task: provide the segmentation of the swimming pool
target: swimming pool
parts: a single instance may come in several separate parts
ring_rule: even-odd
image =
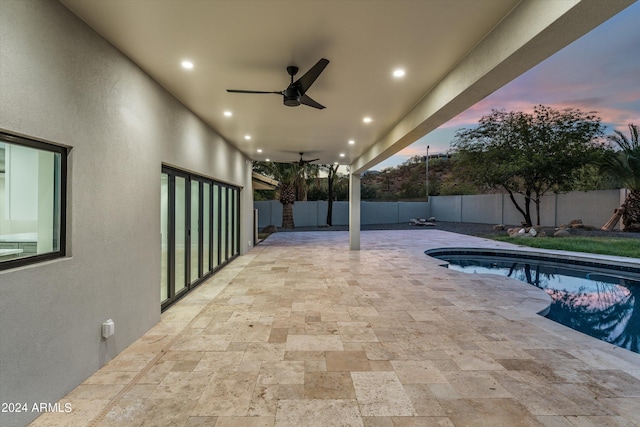
[[[574,258],[559,260],[552,256],[536,253],[457,249],[438,249],[425,252],[430,256],[447,262],[445,266],[453,270],[478,274],[497,274],[514,278],[541,288],[551,297],[552,301],[547,318],[604,341],[640,354],[640,267],[634,267],[627,264],[611,265],[592,259],[578,259]]]

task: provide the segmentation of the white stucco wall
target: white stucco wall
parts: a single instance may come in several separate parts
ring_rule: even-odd
[[[0,0],[0,129],[71,147],[69,158],[68,213],[68,258],[0,273],[0,395],[5,402],[55,402],[143,334],[160,319],[160,170],[163,163],[242,187],[242,221],[241,252],[246,252],[252,238],[252,203],[250,162],[188,110],[145,73],[58,2],[43,0]],[[1,413],[0,425],[23,426],[38,414],[11,414]],[[110,318],[115,321],[115,335],[105,342],[100,335],[101,323]]]

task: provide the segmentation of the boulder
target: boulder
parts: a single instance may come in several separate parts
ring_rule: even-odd
[[[500,231],[505,230],[505,225],[503,224],[498,224],[493,226],[494,231]]]
[[[507,234],[512,237],[545,237],[546,235],[543,228],[538,226],[533,227],[513,228],[507,229]]]
[[[582,220],[576,219],[578,220],[573,220],[569,223],[569,227],[567,228],[577,229],[592,230],[597,229],[593,226],[589,225],[583,223]]]
[[[546,233],[542,227],[540,226],[535,226],[531,229],[535,231],[536,237],[546,237]]]
[[[431,222],[436,222],[436,218],[432,216],[433,217],[429,217],[428,221]]]
[[[508,235],[514,237],[518,236],[520,232],[521,229],[519,228],[511,228],[507,230]]]
[[[554,237],[569,237],[571,234],[565,229],[559,229],[554,233]]]

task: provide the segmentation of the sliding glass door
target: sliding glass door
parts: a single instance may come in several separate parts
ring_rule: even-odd
[[[174,196],[173,200],[174,204],[173,208],[174,230],[173,248],[174,250],[173,258],[175,275],[174,276],[174,290],[173,294],[178,295],[187,287],[187,256],[188,244],[187,239],[188,233],[188,213],[187,200],[188,196],[187,191],[187,178],[180,176],[174,176]]]
[[[200,176],[163,166],[161,176],[161,282],[160,296],[162,308],[166,308],[203,281],[239,254],[239,195],[240,189]]]

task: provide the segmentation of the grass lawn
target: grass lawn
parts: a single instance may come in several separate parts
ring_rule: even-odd
[[[518,237],[500,236],[493,239],[514,244],[538,248],[571,251],[637,258],[640,258],[640,239],[630,238],[600,237],[584,237],[580,236],[559,238],[555,237],[548,237],[526,238]]]

